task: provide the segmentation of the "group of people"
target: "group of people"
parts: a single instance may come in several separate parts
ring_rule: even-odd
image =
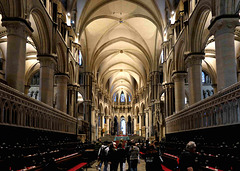
[[[151,143],[147,141],[144,143],[134,143],[134,141],[129,141],[124,144],[121,140],[118,145],[114,142],[108,143],[109,142],[100,143],[100,147],[98,151],[98,162],[95,168],[100,171],[103,166],[103,171],[107,171],[109,166],[111,171],[117,171],[119,166],[121,171],[123,171],[124,163],[128,162],[128,168],[126,168],[126,171],[137,171],[137,167],[140,162],[140,150],[142,155],[141,157],[145,160],[146,164],[146,171],[163,171],[162,166],[163,160],[161,156],[161,152],[159,142],[155,141]],[[191,141],[187,143],[187,144],[185,149],[179,157],[179,167],[180,171],[192,171],[197,170],[196,160],[196,146],[195,142]]]
[[[140,148],[143,153],[144,151],[144,156],[146,164],[146,170],[149,171],[153,171],[157,170],[160,171],[162,170],[161,163],[162,163],[161,152],[157,142],[153,142],[152,144],[147,143],[149,142],[143,143],[136,143],[132,140],[133,141],[129,141],[124,144],[121,140],[118,145],[114,142],[111,142],[109,145],[108,142],[104,142],[101,146],[98,151],[98,162],[96,166],[97,171],[98,170],[102,170],[101,169],[103,165],[103,171],[107,171],[107,170],[110,165],[110,171],[117,171],[118,167],[120,167],[120,171],[123,171],[123,167],[124,163],[128,162],[128,168],[125,170],[132,171],[137,171],[137,167],[140,162]]]

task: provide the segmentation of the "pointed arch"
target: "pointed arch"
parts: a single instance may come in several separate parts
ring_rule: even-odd
[[[57,52],[58,62],[58,72],[65,73],[67,72],[67,63],[66,59],[67,61],[66,54],[64,52],[62,45],[60,43],[58,44],[57,45],[57,49],[56,47]]]
[[[34,42],[36,46],[38,54],[51,54],[50,36],[48,28],[44,18],[44,16],[41,11],[41,10],[37,8],[34,8],[30,11],[30,21],[34,24],[32,24],[34,31],[32,34],[32,39]],[[33,21],[31,21],[32,20],[33,18]],[[32,19],[31,17],[32,15]]]

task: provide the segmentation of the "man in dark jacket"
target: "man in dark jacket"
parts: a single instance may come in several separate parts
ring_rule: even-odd
[[[150,145],[147,150],[145,156],[146,167],[146,171],[163,171],[161,164],[161,162],[159,156],[159,152],[155,149],[154,145]]]
[[[117,168],[120,163],[120,171],[123,171],[123,163],[125,163],[126,158],[126,154],[125,150],[122,146],[122,143],[120,143],[118,144],[117,153],[118,161]]]
[[[109,150],[108,157],[108,161],[110,165],[110,171],[117,171],[118,158],[117,154],[116,143],[114,142],[110,145]]]
[[[129,139],[127,142],[127,144],[125,149],[128,166],[128,170],[127,168],[126,171],[130,171],[130,145],[131,143]]]
[[[195,151],[196,153],[196,146],[195,142],[191,141],[186,145],[186,150],[181,153],[183,154],[181,154],[179,162],[180,166],[180,171],[197,171],[196,155]]]

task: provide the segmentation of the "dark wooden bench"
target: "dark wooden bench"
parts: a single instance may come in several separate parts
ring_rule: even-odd
[[[179,158],[177,156],[167,153],[163,153],[162,157],[164,162],[163,163],[166,167],[172,170],[179,170]]]

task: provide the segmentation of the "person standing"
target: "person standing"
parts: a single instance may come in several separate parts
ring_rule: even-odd
[[[186,146],[186,148],[182,153],[180,156],[179,163],[180,167],[180,171],[196,171],[198,170],[197,166],[196,157],[196,146],[195,142],[191,141],[189,141]]]
[[[147,149],[145,156],[146,167],[146,171],[163,171],[161,164],[161,161],[160,160],[158,151],[155,149],[154,145],[150,145]]]
[[[120,166],[120,171],[123,171],[123,163],[125,163],[126,159],[126,154],[125,150],[122,146],[122,143],[120,143],[118,144],[117,153],[118,160],[117,169],[119,164]]]
[[[116,143],[114,142],[110,145],[109,150],[108,157],[108,161],[110,165],[110,171],[117,171],[118,158],[117,154]]]
[[[126,171],[130,171],[130,150],[131,144],[130,140],[128,140],[125,148],[126,156],[128,165],[128,169],[126,169]]]
[[[97,160],[96,169],[99,170],[99,167],[101,163],[101,161],[99,157],[100,151],[102,147],[102,143],[100,138],[99,138],[96,143],[95,146],[95,153],[97,157]]]
[[[98,162],[99,160],[98,168],[96,169],[101,170],[102,164],[104,164],[104,171],[107,171],[108,165],[108,156],[109,148],[107,142],[104,142],[104,143],[99,150],[98,155]]]
[[[137,166],[140,161],[139,156],[139,149],[136,144],[135,144],[131,146],[129,151],[130,155],[130,171],[137,171]]]

